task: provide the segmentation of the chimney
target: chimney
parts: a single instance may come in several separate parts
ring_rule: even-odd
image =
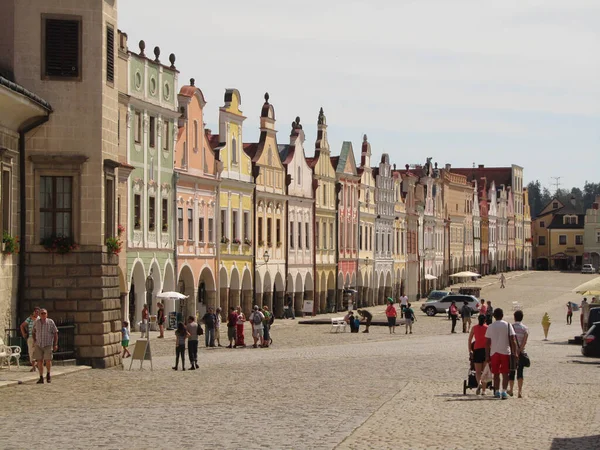
[[[479,169],[483,169],[484,168],[484,164],[479,164],[478,167]]]
[[[445,170],[450,171],[451,169],[451,165],[450,163],[446,163],[445,166]]]

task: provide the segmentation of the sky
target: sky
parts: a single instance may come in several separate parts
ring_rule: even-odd
[[[243,142],[256,142],[259,134],[259,118],[266,91],[275,109],[279,144],[288,143],[292,120],[299,115],[306,136],[305,153],[313,156],[319,107],[323,107],[327,118],[329,142],[333,154],[339,154],[343,141],[351,141],[358,161],[363,134],[367,135],[373,152],[372,167],[377,165],[383,152],[400,168],[407,164],[423,164],[429,156],[441,166],[448,163],[455,167],[523,165],[525,183],[536,179],[550,188],[559,176],[561,188],[582,187],[585,181],[600,182],[600,1],[596,0],[343,0],[305,0],[301,2],[259,0],[197,1],[119,0],[119,28],[128,34],[129,50],[139,53],[138,40],[145,40],[148,55],[157,44],[161,49],[161,59],[167,62],[169,53],[175,53],[180,87],[194,77],[206,100],[205,119],[207,128],[218,133],[218,111],[226,88],[237,88],[241,91],[244,121]]]

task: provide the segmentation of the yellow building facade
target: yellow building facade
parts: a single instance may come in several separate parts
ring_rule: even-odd
[[[245,118],[241,110],[241,95],[237,89],[229,89],[225,91],[224,104],[219,113],[219,135],[210,137],[222,166],[221,181],[219,188],[219,207],[218,224],[213,224],[217,229],[218,263],[220,306],[225,313],[230,306],[242,306],[244,313],[249,313],[253,303],[254,251],[254,209],[253,204],[255,187],[251,159],[243,150],[243,136],[242,129]],[[209,231],[211,226],[209,221]]]

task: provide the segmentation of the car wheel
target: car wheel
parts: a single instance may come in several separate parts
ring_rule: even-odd
[[[432,307],[427,307],[425,310],[426,315],[431,317],[436,315],[437,313],[437,311],[435,307],[431,306]]]

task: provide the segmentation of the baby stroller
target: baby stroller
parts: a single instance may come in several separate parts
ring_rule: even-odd
[[[468,372],[467,379],[463,380],[463,395],[466,395],[468,389],[477,389],[478,385],[476,378],[476,373],[473,361],[471,357],[469,358],[470,366]],[[486,383],[486,389],[490,389],[493,390],[493,384],[491,380]]]

